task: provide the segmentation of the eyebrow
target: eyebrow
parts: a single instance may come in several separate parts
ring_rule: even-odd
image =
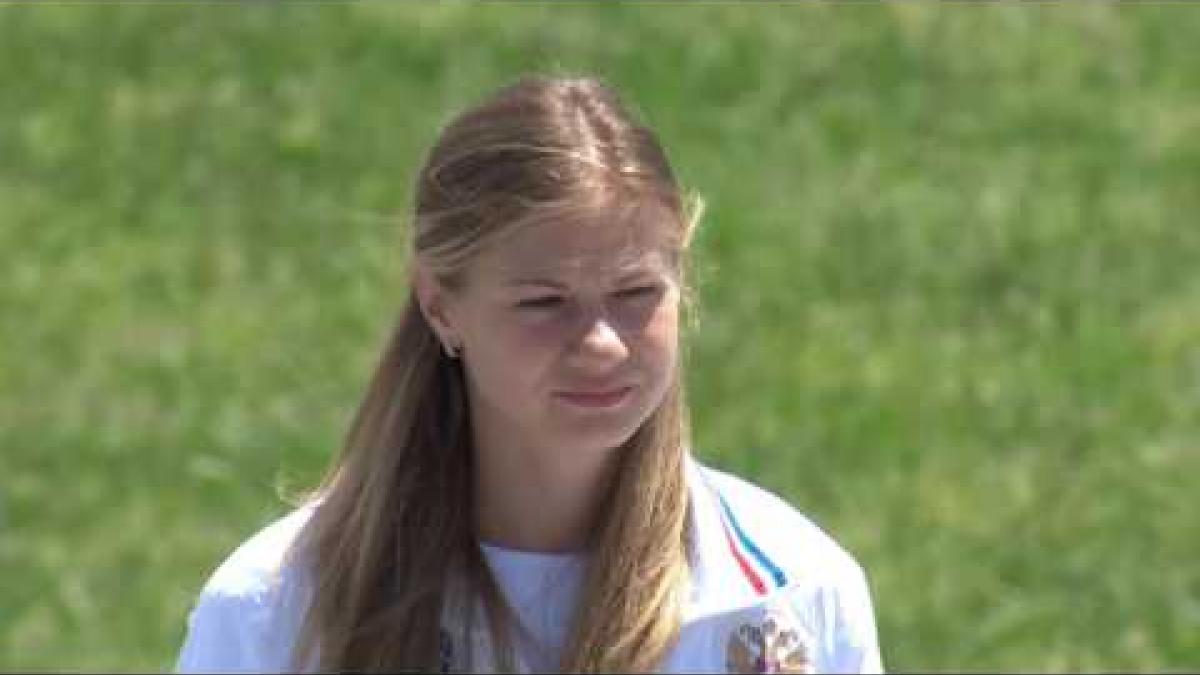
[[[553,279],[545,278],[516,278],[508,281],[506,285],[511,286],[543,286],[552,287],[558,289],[565,289],[566,285]]]
[[[505,282],[508,287],[529,286],[543,286],[561,290],[568,288],[568,284],[549,277],[518,277]],[[657,274],[661,271],[658,265],[635,265],[624,271],[617,278],[617,283],[621,284],[640,277]]]

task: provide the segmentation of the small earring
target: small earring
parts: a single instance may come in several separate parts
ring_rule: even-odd
[[[457,359],[459,356],[459,352],[458,348],[452,346],[447,342],[443,342],[443,349],[446,356],[451,359]]]

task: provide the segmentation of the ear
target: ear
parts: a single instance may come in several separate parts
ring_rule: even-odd
[[[429,269],[418,262],[414,262],[410,276],[410,282],[420,310],[447,352],[458,349],[459,341],[458,334],[452,312],[449,306],[448,292]]]

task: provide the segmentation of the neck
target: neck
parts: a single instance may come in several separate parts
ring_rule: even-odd
[[[540,448],[528,444],[489,442],[476,437],[476,489],[480,540],[510,549],[539,552],[577,552],[584,548],[595,523],[612,472],[615,468],[616,452],[573,452],[555,448]]]

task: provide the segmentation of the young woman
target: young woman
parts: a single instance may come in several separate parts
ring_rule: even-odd
[[[200,594],[177,666],[178,671],[407,670],[860,672],[881,669],[869,591],[861,567],[825,533],[775,496],[734,477],[703,467],[690,456],[679,353],[679,319],[685,288],[685,255],[697,214],[685,201],[655,134],[632,119],[613,91],[593,79],[531,77],[504,89],[449,123],[433,148],[415,186],[410,296],[337,459],[312,500],[247,541],[219,567]]]

